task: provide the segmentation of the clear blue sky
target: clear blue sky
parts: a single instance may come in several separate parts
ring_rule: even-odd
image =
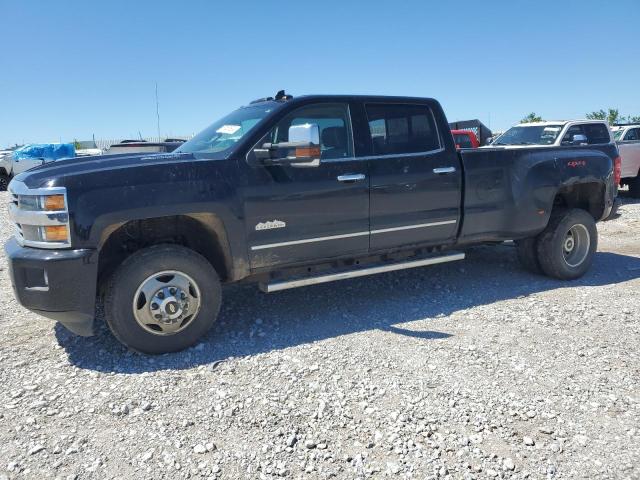
[[[477,1],[266,1],[59,1],[0,0],[1,37],[0,46],[0,146],[14,143],[99,138],[150,136],[156,134],[154,83],[158,81],[162,135],[193,134],[235,107],[285,88],[291,94],[320,93],[394,94],[436,97],[442,103],[450,120],[479,118],[495,129],[507,128],[532,110],[548,119],[583,117],[586,112],[611,106],[626,114],[640,115],[639,0],[597,1],[593,0]]]

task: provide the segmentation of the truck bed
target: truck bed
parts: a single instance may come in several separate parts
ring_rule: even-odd
[[[614,145],[606,145],[514,148],[500,147],[461,150],[459,154],[464,172],[463,215],[459,238],[461,244],[483,241],[497,241],[527,237],[542,231],[547,224],[557,191],[562,188],[569,192],[573,183],[584,182],[585,177],[592,178],[595,185],[612,170],[613,159],[617,154]],[[601,218],[606,216],[613,205],[615,190],[612,181],[605,195],[604,210],[597,215]]]

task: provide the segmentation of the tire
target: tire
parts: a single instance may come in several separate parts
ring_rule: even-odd
[[[0,191],[6,191],[8,187],[9,179],[9,177],[5,174],[0,174]]]
[[[538,236],[515,241],[517,256],[523,268],[535,274],[544,274],[538,260],[537,244]]]
[[[576,209],[563,211],[553,215],[544,231],[538,237],[537,249],[538,253],[538,260],[543,272],[550,277],[565,280],[579,279],[590,268],[597,246],[597,231],[595,222],[592,216],[584,210]]]
[[[104,304],[106,321],[114,335],[121,343],[141,353],[158,354],[180,351],[193,345],[211,328],[219,313],[222,295],[220,280],[215,270],[205,258],[188,248],[176,245],[157,245],[139,251],[133,254],[122,263],[108,281]]]
[[[629,180],[628,184],[629,188],[629,196],[633,198],[640,198],[640,176],[637,176]]]

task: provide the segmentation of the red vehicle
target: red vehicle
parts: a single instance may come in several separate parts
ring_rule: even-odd
[[[457,149],[466,148],[477,148],[481,145],[476,136],[472,131],[466,130],[451,130],[454,140]]]

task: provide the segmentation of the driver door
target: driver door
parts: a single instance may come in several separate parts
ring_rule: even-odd
[[[280,164],[264,165],[257,161],[253,152],[248,154],[249,174],[243,193],[250,263],[252,269],[316,261],[329,258],[367,253],[369,246],[369,178],[367,161],[354,158],[353,136],[348,103],[317,103],[300,107],[288,114],[274,126],[259,144],[289,142],[289,128],[298,125],[318,125],[321,157],[310,164]]]

